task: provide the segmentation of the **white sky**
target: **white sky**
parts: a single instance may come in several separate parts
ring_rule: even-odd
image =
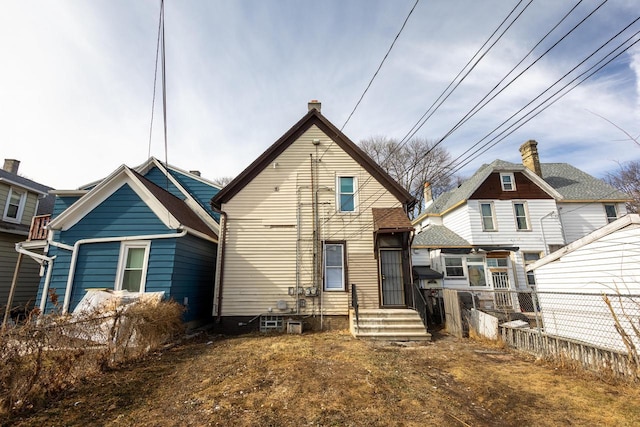
[[[379,64],[415,0],[391,1],[352,0],[306,1],[166,1],[168,163],[184,169],[201,171],[204,177],[235,176],[303,116],[311,99],[321,100],[323,114],[337,126],[341,127]],[[0,127],[1,155],[21,160],[20,174],[58,189],[72,189],[105,176],[123,163],[135,167],[147,158],[159,5],[159,0],[97,0],[19,1],[7,0],[0,15]],[[518,1],[513,0],[479,1],[421,0],[367,95],[343,132],[355,142],[378,134],[402,139]],[[598,177],[617,168],[616,162],[640,159],[640,148],[611,124],[592,113],[604,116],[636,137],[640,134],[640,44],[493,148],[474,159],[461,173],[468,176],[480,165],[498,158],[519,162],[518,146],[527,139],[536,139],[542,162],[568,162]],[[442,144],[455,158],[546,88],[640,14],[636,1],[611,0],[569,37]],[[518,62],[575,2],[536,0],[446,102],[417,133],[420,138],[439,139]],[[532,55],[537,57],[600,2],[585,0],[573,17]],[[156,108],[151,154],[165,160],[161,110]],[[640,29],[638,21],[625,34],[625,39]]]

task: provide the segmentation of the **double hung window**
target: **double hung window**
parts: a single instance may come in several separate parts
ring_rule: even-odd
[[[25,206],[26,202],[26,197],[27,193],[23,191],[16,190],[15,188],[10,188],[6,201],[5,207],[3,215],[3,220],[5,221],[17,223],[21,221]]]
[[[503,192],[504,191],[516,191],[516,187],[515,183],[514,174],[512,173],[500,173],[500,179]]]
[[[345,243],[325,243],[324,248],[324,289],[327,291],[341,291],[345,290],[346,277],[345,260]]]
[[[356,177],[352,176],[340,176],[337,180],[337,186],[339,191],[337,193],[337,203],[339,212],[356,212],[356,195],[357,183]]]
[[[483,231],[496,231],[497,229],[496,225],[494,208],[493,203],[488,202],[486,203],[480,203],[480,210],[482,221]]]
[[[607,219],[607,222],[610,223],[616,220],[617,218],[617,210],[615,204],[605,204],[604,206]]]
[[[123,242],[121,245],[119,262],[117,279],[115,287],[116,290],[126,290],[130,292],[144,292],[150,247],[150,242]]]
[[[514,202],[513,204],[516,226],[517,230],[530,230],[530,224],[528,219],[526,202]]]

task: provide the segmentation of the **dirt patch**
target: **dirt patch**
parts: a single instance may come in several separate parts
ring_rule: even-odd
[[[342,331],[296,335],[251,335],[227,338],[206,336],[151,356],[145,361],[121,368],[90,380],[52,401],[42,410],[3,421],[16,426],[61,426],[90,425],[116,426],[149,425],[176,426],[332,426],[389,426],[458,425],[462,426],[637,425],[640,421],[640,389],[634,386],[610,384],[597,380],[592,376],[554,368],[513,352],[481,343],[444,336],[429,344],[417,346],[393,345],[357,340]]]

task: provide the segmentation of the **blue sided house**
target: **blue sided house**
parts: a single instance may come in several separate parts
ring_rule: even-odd
[[[184,321],[189,322],[205,321],[211,318],[218,243],[219,219],[207,203],[221,188],[200,177],[197,171],[188,172],[165,164],[151,157],[143,165],[133,168],[122,165],[105,179],[76,190],[54,192],[56,199],[43,259],[44,273],[38,292],[38,302],[42,312],[60,310],[64,313],[73,311],[89,289],[102,289],[139,293],[160,292],[185,306]]]

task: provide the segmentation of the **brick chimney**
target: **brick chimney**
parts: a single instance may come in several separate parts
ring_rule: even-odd
[[[5,159],[4,161],[3,170],[10,173],[15,174],[17,174],[19,169],[20,161],[15,159]]]
[[[432,192],[431,185],[429,182],[425,182],[423,191],[425,208],[426,210],[433,202],[433,197]]]
[[[542,177],[542,174],[537,146],[537,142],[534,140],[529,140],[521,145],[519,150],[520,150],[523,165],[537,175]]]
[[[308,104],[308,111],[310,111],[313,109],[318,110],[316,111],[321,112],[321,102],[320,102],[317,100],[311,100]]]

